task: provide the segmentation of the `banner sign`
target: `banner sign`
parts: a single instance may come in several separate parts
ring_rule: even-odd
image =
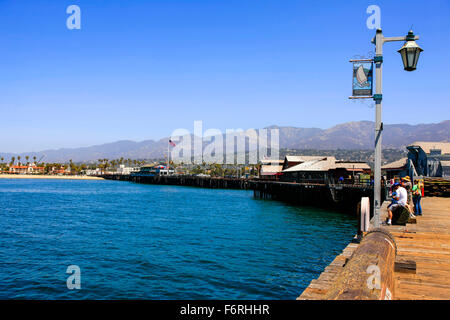
[[[353,62],[353,81],[352,86],[353,96],[372,96],[373,84],[373,63],[368,61],[360,61],[358,62]]]

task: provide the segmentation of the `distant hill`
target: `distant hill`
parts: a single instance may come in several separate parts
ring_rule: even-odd
[[[278,128],[280,133],[280,148],[287,149],[306,149],[329,150],[343,149],[348,150],[365,150],[373,148],[374,140],[374,123],[369,121],[341,123],[328,129],[285,127],[272,126],[268,128]],[[71,159],[75,162],[84,161],[94,161],[100,158],[116,159],[121,157],[135,159],[150,159],[163,158],[167,148],[167,137],[157,141],[149,140],[138,142],[127,140],[80,148],[66,148],[54,150],[46,150],[39,152],[31,152],[19,154],[8,154],[0,152],[0,156],[4,157],[5,161],[9,161],[10,157],[20,155],[25,162],[25,155],[39,158],[45,154],[43,161],[50,162],[64,162]],[[383,135],[383,148],[399,149],[415,141],[450,141],[450,119],[436,124],[421,124],[417,125],[399,124],[385,125]]]
[[[340,124],[325,130],[314,128],[307,129],[303,128],[271,126],[271,128],[280,128],[280,144],[282,148],[303,149],[323,149],[327,150],[338,149],[369,149],[373,148],[374,142],[374,122],[366,121],[359,121]],[[382,139],[383,148],[401,148],[409,144],[419,140],[428,141],[450,141],[450,119],[436,124],[422,124],[416,125],[400,124],[384,125],[383,138]]]

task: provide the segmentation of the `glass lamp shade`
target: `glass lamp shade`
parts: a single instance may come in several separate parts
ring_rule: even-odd
[[[414,40],[409,40],[407,41],[406,41],[402,48],[398,51],[401,55],[404,67],[404,70],[408,71],[412,71],[416,70],[417,65],[420,54],[423,50],[417,44]]]

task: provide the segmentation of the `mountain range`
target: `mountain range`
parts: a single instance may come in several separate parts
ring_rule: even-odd
[[[359,121],[340,124],[327,129],[271,126],[267,129],[279,129],[280,149],[303,149],[334,150],[338,149],[361,150],[373,149],[374,140],[374,123],[370,121]],[[138,142],[126,140],[80,148],[65,148],[17,154],[5,153],[0,152],[0,156],[7,161],[12,157],[21,156],[21,161],[25,161],[25,156],[41,158],[46,162],[65,162],[71,159],[75,162],[88,161],[94,161],[101,158],[114,159],[121,157],[135,159],[152,159],[163,158],[167,150],[168,137],[158,140],[146,140]],[[400,149],[416,141],[450,141],[450,120],[446,120],[439,123],[411,125],[407,124],[396,124],[384,125],[382,148]]]

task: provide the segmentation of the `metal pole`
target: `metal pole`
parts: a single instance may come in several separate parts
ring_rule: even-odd
[[[375,44],[375,56],[373,60],[376,66],[376,91],[372,98],[375,100],[375,142],[374,177],[374,206],[373,210],[375,227],[380,227],[381,188],[381,178],[382,136],[383,125],[381,120],[382,118],[382,74],[383,52],[383,44],[386,42],[407,41],[409,37],[384,37],[381,29],[377,29],[375,38],[371,41]],[[414,36],[414,40],[418,40],[419,36]]]
[[[382,70],[383,52],[382,48],[383,44],[383,37],[381,29],[377,29],[376,33],[375,42],[376,49],[375,51],[376,77],[376,94],[374,95],[375,105],[375,142],[374,177],[374,218],[375,227],[379,227],[380,225],[381,188],[381,165],[382,147],[381,149],[382,141],[382,124],[381,120],[382,116]]]

